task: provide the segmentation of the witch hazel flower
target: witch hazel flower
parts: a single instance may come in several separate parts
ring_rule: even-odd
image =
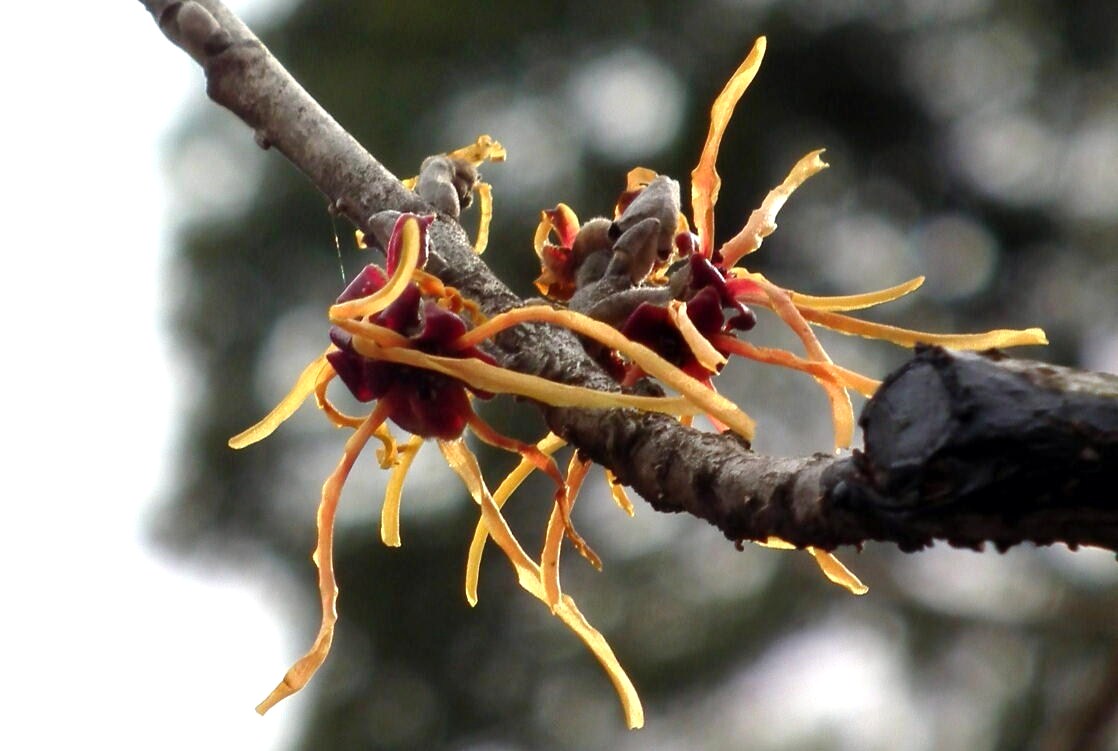
[[[808,373],[825,392],[831,406],[835,450],[850,448],[855,422],[850,390],[870,397],[879,385],[877,380],[834,363],[813,331],[813,325],[910,347],[922,342],[963,349],[977,349],[1047,343],[1042,329],[997,330],[979,334],[935,334],[865,321],[846,314],[894,300],[919,288],[922,276],[886,289],[857,295],[818,297],[785,289],[758,274],[736,265],[776,229],[776,216],[793,192],[808,179],[827,167],[820,148],[799,159],[782,183],[770,191],[739,232],[726,243],[715,245],[714,210],[722,182],[715,167],[720,145],[735,105],[758,73],[767,44],[762,36],[712,105],[709,132],[691,180],[692,225],[679,210],[679,186],[674,180],[641,166],[630,171],[625,188],[614,207],[614,220],[593,220],[579,226],[573,210],[563,204],[542,213],[535,244],[544,271],[537,284],[544,293],[617,328],[624,337],[657,353],[688,377],[712,390],[714,379],[730,357],[737,356]],[[660,232],[650,264],[630,263],[646,272],[642,278],[611,277],[625,232],[654,219]],[[802,356],[782,349],[755,346],[740,336],[756,323],[751,308],[768,308],[796,334],[804,349]],[[626,385],[650,373],[617,350],[598,353],[598,359]],[[809,548],[828,578],[859,594],[868,590],[829,553]],[[716,415],[706,413],[718,431],[731,428]],[[605,290],[588,305],[581,298],[596,287]],[[773,547],[792,547],[775,538],[766,542]],[[591,253],[576,251],[580,246],[593,248]],[[753,434],[738,430],[747,440]]]
[[[684,399],[610,394],[556,383],[501,368],[481,347],[487,339],[524,318],[505,315],[486,320],[475,305],[422,269],[427,257],[427,230],[435,217],[401,214],[378,218],[394,220],[385,249],[386,267],[368,264],[343,291],[329,311],[331,346],[305,369],[292,390],[261,422],[229,440],[239,450],[269,436],[313,393],[319,407],[334,425],[353,430],[337,467],[323,485],[317,518],[318,540],[312,557],[318,566],[322,619],[314,642],[257,709],[262,713],[305,686],[326,659],[333,641],[338,593],[333,564],[334,520],[344,483],[369,440],[380,440],[379,466],[391,471],[381,515],[381,536],[386,545],[400,546],[400,509],[404,479],[423,442],[435,441],[451,469],[459,475],[481,510],[467,566],[466,593],[470,605],[477,603],[477,584],[484,545],[491,538],[511,562],[521,586],[542,601],[589,647],[617,688],[630,726],[643,724],[643,713],[637,693],[603,636],[593,628],[558,584],[558,549],[565,536],[598,568],[602,564],[571,524],[570,510],[588,465],[573,459],[565,477],[550,455],[565,443],[552,435],[533,446],[502,435],[477,415],[471,401],[504,392],[559,406],[623,407],[681,415],[695,412]],[[521,481],[532,471],[544,471],[557,485],[545,549],[539,564],[526,554],[499,510]],[[493,494],[488,490],[477,460],[462,438],[467,430],[484,442],[519,454],[523,461]],[[337,377],[359,402],[372,403],[372,410],[365,416],[346,415],[327,396],[328,385]],[[390,422],[411,436],[399,447],[388,426]]]
[[[712,105],[709,132],[691,180],[692,225],[679,211],[679,187],[673,180],[641,166],[629,172],[626,187],[617,202],[607,238],[617,242],[620,232],[635,222],[655,216],[663,232],[657,256],[647,276],[614,297],[631,303],[617,327],[666,354],[696,377],[716,372],[726,357],[736,355],[812,374],[832,403],[836,450],[850,447],[855,423],[848,390],[872,395],[878,381],[834,364],[814,333],[813,325],[844,333],[889,341],[906,347],[926,342],[965,350],[1047,343],[1042,329],[998,330],[977,334],[937,334],[864,321],[845,313],[879,305],[910,293],[924,282],[921,276],[880,291],[822,298],[785,289],[736,263],[761,247],[762,241],[776,229],[776,216],[793,192],[808,179],[827,167],[820,148],[799,159],[783,182],[769,192],[738,233],[720,246],[714,239],[714,211],[722,181],[715,168],[720,145],[735,106],[758,72],[767,46],[762,36]],[[572,293],[551,296],[558,301],[576,299],[583,256],[575,251],[585,235],[600,235],[594,220],[579,227],[573,210],[561,203],[555,210],[544,211],[536,235],[536,248],[547,278],[556,277],[562,290],[574,286]],[[726,325],[730,317],[746,321],[748,306],[771,309],[798,336],[805,350],[802,356],[778,349],[755,347],[738,336],[748,325]],[[728,317],[721,327],[710,313],[679,315],[677,301],[710,309],[716,296]],[[692,352],[679,355],[681,338]],[[671,336],[663,330],[666,322],[679,333]],[[599,305],[611,317],[617,309]],[[548,241],[552,234],[559,236],[557,245]],[[617,246],[606,245],[605,253],[613,252]],[[673,269],[672,264],[683,260],[688,262]]]
[[[759,249],[764,239],[776,229],[776,216],[792,193],[808,179],[828,166],[821,158],[822,148],[808,153],[797,162],[782,183],[767,194],[760,207],[751,213],[742,229],[733,238],[716,248],[714,240],[714,210],[721,183],[715,166],[721,140],[736,104],[758,73],[766,48],[766,39],[761,37],[717,98],[711,110],[711,124],[700,159],[691,176],[692,212],[698,238],[697,253],[712,262],[728,280],[727,285],[735,299],[752,306],[771,309],[796,334],[805,350],[803,358],[786,352],[731,343],[722,335],[716,342],[747,358],[777,364],[810,373],[831,400],[836,450],[851,446],[855,421],[848,390],[853,389],[870,396],[878,384],[873,379],[835,366],[811,328],[816,325],[843,333],[888,341],[904,346],[926,343],[962,349],[982,349],[1048,343],[1043,330],[1036,328],[1022,330],[998,330],[977,334],[935,334],[865,321],[843,314],[892,301],[917,289],[925,280],[920,276],[884,290],[848,296],[818,297],[787,290],[769,281],[762,275],[734,265],[745,256]]]
[[[731,351],[726,348],[723,337],[733,337],[754,327],[757,319],[752,311],[734,297],[720,271],[704,258],[696,254],[687,259],[686,280],[676,299],[663,306],[643,301],[630,315],[620,329],[624,335],[655,350],[690,376],[707,384],[724,366]],[[630,381],[643,375],[638,366],[627,369],[625,380]]]
[[[846,314],[893,300],[920,287],[922,276],[873,293],[822,298],[788,290],[737,264],[775,230],[778,211],[803,182],[826,167],[819,149],[804,156],[729,241],[716,246],[712,227],[721,182],[715,167],[721,140],[735,105],[758,72],[766,45],[762,36],[714,103],[708,136],[691,180],[691,220],[682,214],[679,183],[644,167],[632,169],[611,216],[581,221],[566,203],[542,212],[533,243],[542,268],[535,285],[550,303],[527,305],[486,318],[478,305],[424,270],[430,216],[383,213],[375,230],[386,257],[386,266],[367,265],[329,309],[330,347],[306,367],[291,390],[263,420],[230,440],[232,448],[244,448],[268,436],[311,396],[332,424],[352,431],[336,468],[323,485],[317,516],[318,536],[313,558],[318,567],[322,617],[316,640],[257,709],[262,712],[304,687],[327,657],[333,638],[338,593],[333,568],[334,518],[344,482],[370,439],[379,440],[378,462],[390,474],[381,515],[381,536],[386,545],[399,546],[402,487],[414,457],[424,442],[433,441],[480,509],[466,564],[465,596],[474,605],[484,548],[493,539],[514,569],[520,586],[541,601],[585,643],[613,683],[630,728],[643,725],[643,710],[635,689],[606,640],[589,623],[559,583],[561,541],[568,539],[593,566],[602,563],[572,525],[571,510],[591,465],[575,452],[563,473],[552,456],[566,444],[551,433],[532,445],[501,435],[475,413],[472,400],[507,393],[552,406],[661,412],[688,423],[704,414],[716,428],[752,441],[756,427],[751,417],[715,390],[714,380],[733,356],[808,373],[830,401],[836,451],[851,446],[854,424],[850,390],[871,396],[880,382],[833,362],[814,334],[813,325],[908,346],[923,342],[970,349],[1045,343],[1041,329],[991,331],[981,334],[933,334],[864,321]],[[576,334],[619,383],[615,393],[586,389],[502,368],[486,351],[491,339],[507,329],[529,322],[560,326]],[[417,177],[404,181],[442,214],[456,219],[478,194],[481,211],[475,251],[485,250],[492,211],[492,193],[476,171],[483,162],[505,160],[504,147],[486,135],[472,145],[427,159]],[[544,471],[556,485],[539,559],[527,555],[500,510],[533,471]],[[743,337],[758,323],[753,309],[769,309],[798,336],[804,353],[756,346]],[[464,433],[521,456],[520,462],[491,493]],[[868,589],[828,551],[807,547],[828,579],[859,595]],[[335,378],[371,410],[365,415],[347,415],[333,404],[326,391]],[[646,376],[679,395],[650,397],[626,392]],[[634,511],[619,482],[606,470],[613,498],[630,516]],[[403,446],[397,445],[390,424],[410,435]],[[760,544],[791,549],[785,541],[772,537]]]
[[[377,401],[386,403],[387,418],[407,432],[417,435],[449,440],[460,436],[473,414],[469,394],[488,399],[492,394],[472,388],[458,380],[442,374],[395,364],[361,355],[354,345],[353,334],[338,326],[330,329],[330,338],[337,349],[328,353],[325,358],[353,395],[361,402]],[[456,358],[474,358],[493,365],[493,360],[474,346],[458,349],[455,342],[468,330],[465,321],[458,315],[423,297],[417,284],[411,283],[384,310],[368,319],[370,323],[400,334],[408,342],[399,344],[427,354]],[[365,287],[382,288],[387,279],[378,267],[369,264],[338,299],[339,303],[362,297]]]

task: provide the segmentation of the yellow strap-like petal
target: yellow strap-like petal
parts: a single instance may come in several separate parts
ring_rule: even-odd
[[[717,202],[721,181],[716,169],[716,163],[721,140],[729,120],[738,101],[753,80],[761,64],[766,48],[766,37],[759,37],[748,55],[730,79],[712,106],[710,128],[698,163],[691,174],[692,209],[695,227],[700,239],[700,254],[709,259],[713,248],[714,207]]]
[[[779,537],[771,536],[764,541],[756,541],[755,544],[768,548],[782,550],[797,550],[798,548],[794,545],[786,541]]]
[[[868,591],[868,587],[861,582],[855,575],[832,554],[809,546],[806,550],[813,556],[823,573],[830,581],[843,587],[855,595],[865,595]]]
[[[668,306],[669,318],[680,332],[684,340],[700,365],[704,367],[708,372],[716,373],[726,364],[727,360],[695,326],[686,312],[686,302],[672,301]]]
[[[810,553],[823,573],[830,581],[844,587],[854,595],[865,595],[869,589],[844,565],[831,553],[809,546],[805,550]],[[764,541],[759,541],[755,544],[770,548],[784,550],[799,550],[796,546],[778,537],[771,536]]]
[[[317,381],[323,369],[331,369],[324,353],[309,364],[300,375],[292,389],[283,398],[264,418],[251,427],[229,439],[228,444],[232,449],[242,449],[267,437],[292,415],[315,390]]]
[[[761,287],[767,296],[771,307],[802,342],[809,359],[830,364],[831,360],[799,309],[793,303],[787,291],[773,284],[759,275],[754,275],[751,279]],[[848,448],[853,440],[855,421],[852,402],[846,389],[829,378],[815,378],[827,396],[831,406],[834,431],[834,444],[836,450]]]
[[[532,462],[555,482],[557,489],[554,498],[562,513],[566,533],[579,552],[596,568],[601,570],[602,566],[600,559],[576,530],[570,518],[570,501],[567,495],[568,490],[567,485],[555,461],[551,456],[539,451],[535,446],[503,435],[474,413],[469,417],[468,424],[471,431],[482,441],[492,446],[516,453]]]
[[[592,463],[588,461],[581,461],[575,451],[570,460],[566,476],[568,508],[565,513],[561,503],[555,501],[550,515],[545,535],[545,540],[541,553],[540,566],[546,601],[554,613],[561,600],[561,589],[559,573],[559,564],[562,540],[568,527],[564,517],[568,519],[584,480]]]
[[[659,174],[648,167],[633,167],[627,174],[626,179],[626,192],[630,192],[649,185]]]
[[[966,350],[978,350],[1016,346],[1048,344],[1045,332],[1039,328],[1031,328],[1023,330],[1011,330],[1001,329],[972,334],[940,334],[907,329],[894,326],[866,321],[836,313],[807,308],[802,310],[803,317],[813,323],[846,334],[887,341],[903,346],[911,347],[921,343]]]
[[[401,546],[400,525],[400,511],[403,483],[414,459],[424,440],[421,436],[413,435],[405,446],[398,453],[398,461],[392,469],[386,489],[384,502],[382,508],[380,528],[382,542],[387,546],[396,547]]]
[[[392,329],[365,321],[353,319],[342,318],[330,321],[335,325],[356,337],[372,342],[383,348],[408,348],[411,344],[410,340],[406,337]]]
[[[397,446],[395,439],[387,425],[382,423],[374,433],[374,437],[381,441],[382,447],[376,451],[379,466],[383,469],[390,469],[396,465],[399,452]]]
[[[554,503],[550,514],[545,534],[545,539],[540,560],[541,575],[545,597],[544,601],[551,609],[554,615],[561,600],[561,589],[559,573],[559,561],[564,530],[562,512],[559,505]]]
[[[605,474],[612,496],[616,504],[630,517],[635,517],[635,510],[632,502],[629,498],[622,484],[610,470],[606,469]]]
[[[977,350],[1000,347],[1039,345],[1049,344],[1045,332],[1039,328],[1031,328],[1023,330],[1001,329],[972,334],[944,334],[908,329],[890,325],[871,322],[834,312],[826,305],[818,306],[811,304],[812,300],[827,300],[831,298],[813,298],[804,295],[809,304],[802,305],[795,303],[795,293],[787,291],[803,318],[810,322],[841,333],[890,342],[898,345],[911,347],[921,343],[966,350]],[[775,309],[767,297],[756,292],[747,292],[737,296],[738,301]],[[775,286],[762,275],[739,268],[733,270],[732,277],[749,279],[761,287],[765,285]],[[869,295],[886,294],[913,284],[913,290],[922,276],[901,285]],[[845,299],[851,299],[861,297],[856,295]]]
[[[466,596],[468,604],[475,606],[478,600],[477,591],[481,561],[488,536],[488,530],[483,519],[479,519],[469,550],[466,569]],[[530,474],[538,469],[537,463],[523,456],[520,462],[504,479],[493,494],[493,499],[498,508],[502,508],[507,500]],[[550,455],[567,444],[551,432],[536,444],[536,448],[542,453]]]
[[[260,714],[264,714],[274,705],[303,688],[324,662],[330,650],[337,618],[336,604],[338,592],[333,563],[334,521],[343,486],[357,457],[388,412],[378,404],[362,426],[347,440],[341,461],[322,487],[321,499],[317,514],[318,539],[312,558],[319,570],[319,588],[322,613],[319,630],[310,649],[292,665],[278,685],[255,709]]]
[[[712,341],[724,351],[763,363],[776,365],[808,373],[818,378],[829,379],[844,387],[853,389],[867,397],[872,396],[880,385],[880,381],[831,363],[808,360],[781,349],[761,347],[727,335],[716,335]]]
[[[476,167],[485,162],[503,162],[507,157],[507,151],[500,143],[487,134],[479,135],[474,143],[447,153],[447,156],[469,162]]]
[[[314,391],[318,407],[335,427],[357,429],[364,421],[367,416],[355,416],[344,413],[335,406],[327,397],[327,389],[330,382],[335,378],[336,374],[332,368],[323,368],[316,380]]]
[[[471,358],[456,358],[431,355],[404,347],[382,347],[370,340],[363,340],[355,331],[354,348],[364,356],[421,368],[449,375],[481,391],[515,394],[555,406],[568,406],[592,409],[626,408],[676,415],[701,413],[706,407],[694,404],[684,397],[647,397],[600,391],[558,383],[542,378],[519,373]]]
[[[850,295],[836,296],[814,296],[790,291],[791,298],[798,307],[821,311],[831,311],[838,312],[865,309],[898,299],[918,289],[925,280],[925,276],[918,276],[901,284],[881,290]]]
[[[411,281],[412,274],[418,265],[422,235],[417,217],[408,216],[400,228],[400,253],[397,265],[384,287],[365,297],[333,305],[329,310],[329,316],[332,321],[339,319],[355,319],[373,315],[383,310],[397,298]]]
[[[489,230],[493,212],[493,202],[491,185],[484,182],[478,182],[474,189],[478,195],[479,213],[479,225],[474,247],[475,252],[479,255],[483,253],[487,247],[489,236]]]
[[[486,488],[475,457],[459,438],[454,441],[439,441],[439,446],[452,469],[462,478],[472,496],[479,505],[490,534],[511,563],[521,586],[538,599],[547,603],[540,570],[519,544]],[[589,624],[568,595],[562,595],[553,612],[581,638],[603,667],[618,693],[628,726],[632,728],[643,727],[643,709],[635,689],[604,637]]]
[[[782,183],[768,193],[761,206],[752,212],[744,227],[737,235],[720,248],[722,262],[726,268],[733,266],[741,257],[757,250],[765,238],[776,229],[775,217],[794,190],[810,177],[829,166],[819,158],[823,148],[809,153],[800,159]]]
[[[752,440],[755,427],[753,420],[730,401],[720,396],[645,346],[629,339],[615,329],[601,322],[573,311],[556,309],[546,306],[527,306],[498,315],[459,338],[456,345],[464,347],[473,346],[506,328],[530,321],[544,322],[562,326],[592,339],[623,354],[642,368],[646,372],[679,392],[701,412],[713,415],[748,440]],[[558,403],[545,399],[539,399],[550,404]]]

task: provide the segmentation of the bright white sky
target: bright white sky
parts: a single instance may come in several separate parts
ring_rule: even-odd
[[[5,194],[2,198],[5,258],[2,295],[4,421],[4,617],[0,621],[3,671],[0,675],[0,749],[83,748],[108,742],[113,748],[186,749],[282,749],[299,720],[300,707],[292,701],[262,719],[252,711],[301,649],[282,633],[280,604],[251,581],[192,574],[149,547],[144,528],[168,473],[170,439],[178,401],[169,343],[160,338],[168,318],[161,272],[167,265],[174,223],[161,166],[161,140],[184,107],[198,106],[204,95],[201,71],[188,57],[165,40],[141,4],[134,2],[20,3],[5,9],[5,43],[0,46],[0,89],[6,98],[2,128]],[[253,18],[269,0],[241,0],[229,4]]]

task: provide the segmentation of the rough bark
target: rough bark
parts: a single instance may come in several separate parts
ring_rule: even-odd
[[[1001,549],[1021,542],[1090,544],[1118,550],[1118,499],[1112,491],[1118,478],[1118,377],[1086,373],[992,355],[963,355],[926,347],[890,377],[862,414],[866,450],[843,457],[774,458],[755,454],[741,438],[692,430],[667,417],[630,411],[542,408],[550,427],[662,511],[684,511],[709,521],[732,540],[778,538],[826,549],[873,540],[891,541],[905,550],[919,549],[937,539],[971,547],[991,541]],[[205,70],[208,95],[252,127],[260,146],[279,150],[328,198],[331,208],[368,233],[370,216],[381,210],[433,211],[356,142],[298,84],[241,21],[217,0],[141,0],[169,39],[189,53]],[[498,337],[491,352],[505,368],[606,391],[619,389],[566,330],[535,324],[511,329]],[[454,219],[443,214],[431,227],[430,271],[493,314],[523,304],[472,251],[467,235]]]

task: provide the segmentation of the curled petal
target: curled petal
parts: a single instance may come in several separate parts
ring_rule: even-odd
[[[547,297],[563,300],[569,299],[575,290],[575,259],[573,248],[580,227],[578,217],[569,206],[560,202],[554,209],[541,211],[541,218],[534,237],[534,247],[541,264],[541,274],[535,281],[536,288]],[[553,231],[556,235],[559,244],[552,244],[549,240]]]
[[[386,424],[382,423],[376,430],[373,437],[377,438],[382,443],[382,447],[376,452],[379,465],[381,469],[390,469],[397,465],[399,453],[396,442],[389,429]]]
[[[507,151],[500,143],[487,134],[481,134],[474,143],[447,153],[448,157],[469,162],[476,167],[485,162],[503,162],[507,157]]]
[[[320,372],[315,384],[315,394],[317,406],[323,411],[329,421],[336,427],[346,427],[356,430],[364,421],[366,416],[355,416],[346,414],[340,411],[327,397],[327,389],[329,384],[337,375],[332,367]]]
[[[318,633],[310,650],[291,667],[277,686],[255,709],[260,714],[264,714],[275,704],[303,688],[323,663],[331,647],[337,615],[336,604],[338,592],[333,565],[334,520],[342,489],[357,457],[384,418],[384,411],[377,406],[362,425],[347,441],[342,458],[334,471],[323,485],[320,503],[317,514],[318,540],[312,557],[319,570],[319,586],[322,615]]]
[[[698,164],[691,174],[692,210],[695,227],[700,239],[699,253],[704,257],[710,258],[713,250],[714,208],[718,198],[721,181],[715,166],[722,137],[736,104],[753,80],[761,64],[766,47],[766,37],[759,37],[748,55],[730,79],[712,106],[710,128]]]
[[[378,313],[390,305],[404,290],[411,281],[412,273],[418,268],[421,255],[421,247],[425,240],[425,232],[417,216],[405,214],[399,218],[393,238],[399,237],[399,250],[393,259],[395,263],[391,275],[384,286],[367,296],[333,305],[328,312],[332,322],[340,319],[361,318]]]
[[[364,419],[363,417],[344,413],[335,406],[325,395],[325,389],[322,389],[321,395],[316,389],[316,400],[319,407],[334,426],[340,428],[348,428],[353,429],[359,426]]]
[[[453,313],[459,314],[465,312],[475,321],[483,321],[487,318],[481,311],[477,303],[462,297],[460,292],[454,287],[445,285],[438,277],[422,270],[416,270],[413,275],[413,280],[423,296],[436,298],[441,306]]]
[[[324,353],[309,364],[300,375],[292,389],[283,398],[264,418],[251,427],[229,439],[228,444],[232,449],[241,449],[266,438],[281,424],[288,419],[315,390],[316,384],[324,370],[332,371]]]
[[[460,439],[455,441],[440,441],[439,446],[452,469],[462,478],[473,498],[479,505],[490,535],[506,555],[516,574],[520,585],[538,599],[547,603],[539,568],[518,543],[485,486],[476,458]],[[552,612],[581,638],[603,667],[619,695],[628,726],[635,729],[643,726],[643,709],[635,689],[604,637],[589,624],[568,595],[563,595]]]
[[[387,484],[382,510],[380,527],[382,542],[388,547],[399,547],[401,543],[399,518],[403,484],[409,469],[424,440],[421,436],[413,435],[405,446],[399,452],[398,460],[393,468]]]
[[[742,257],[757,250],[765,238],[776,229],[775,218],[791,193],[810,177],[829,166],[820,159],[821,149],[809,153],[800,159],[782,183],[769,192],[759,208],[753,211],[742,230],[733,238],[722,246],[719,251],[723,267],[730,268]]]
[[[553,230],[555,232],[560,246],[568,249],[572,247],[580,226],[578,218],[574,211],[567,205],[559,202],[554,209],[541,211],[541,218],[534,237],[534,246],[538,256],[542,250]]]
[[[413,267],[408,273],[409,280],[414,270],[425,267],[427,256],[427,229],[435,219],[434,215],[419,216],[411,214],[401,214],[395,218],[385,251],[386,260],[385,269],[390,276],[394,275],[398,266],[406,263]],[[393,212],[381,212],[388,215],[390,220]]]

